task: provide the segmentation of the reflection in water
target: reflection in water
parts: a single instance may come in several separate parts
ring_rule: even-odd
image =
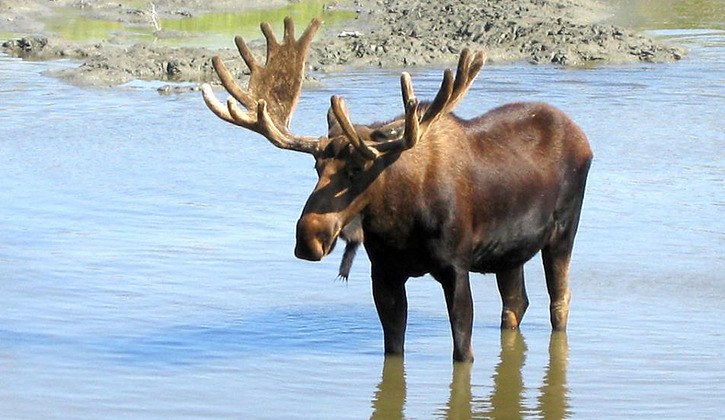
[[[472,417],[471,403],[472,399],[471,382],[471,372],[473,364],[469,363],[455,363],[453,367],[453,375],[450,387],[450,397],[448,401],[446,416],[449,419],[467,419]]]
[[[501,350],[499,356],[500,361],[496,367],[492,378],[493,382],[493,389],[488,401],[484,400],[482,405],[484,409],[483,415],[490,418],[519,417],[523,409],[522,400],[524,385],[521,370],[524,364],[527,347],[520,331],[501,330]]]
[[[394,419],[403,418],[403,413],[406,397],[406,387],[404,365],[404,361],[403,357],[397,356],[386,356],[384,362],[382,377],[374,396],[372,404],[373,412],[370,419]]]
[[[558,419],[567,418],[572,415],[568,399],[567,373],[568,361],[568,344],[566,332],[553,332],[550,338],[549,349],[549,362],[545,374],[538,399],[539,405],[538,410],[545,419]]]
[[[501,331],[501,349],[498,363],[492,376],[492,390],[487,397],[477,397],[472,394],[471,375],[473,364],[467,363],[454,363],[450,391],[450,397],[444,409],[444,416],[449,419],[486,418],[521,418],[525,415],[535,414],[545,419],[562,419],[572,416],[569,402],[567,380],[568,352],[568,344],[566,332],[553,332],[550,337],[549,348],[549,359],[539,391],[536,407],[527,407],[524,400],[525,387],[522,375],[522,369],[525,363],[527,347],[522,334],[518,331],[507,331]],[[381,380],[373,397],[371,419],[388,419],[403,418],[406,396],[406,385],[403,359],[399,357],[386,357]]]

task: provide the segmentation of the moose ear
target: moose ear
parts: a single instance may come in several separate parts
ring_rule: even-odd
[[[374,130],[370,135],[372,140],[378,142],[383,142],[388,141],[397,140],[401,139],[404,133],[405,127],[405,121],[403,120],[401,121],[395,121],[391,123],[385,125]]]
[[[330,107],[327,114],[328,132],[330,133],[334,130],[339,131],[341,130],[338,122],[331,107]]]

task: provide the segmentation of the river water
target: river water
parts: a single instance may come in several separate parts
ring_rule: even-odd
[[[452,366],[451,344],[442,291],[429,277],[409,281],[410,316],[405,361],[383,358],[381,333],[370,294],[369,263],[361,251],[348,284],[335,280],[341,247],[319,264],[294,259],[294,224],[315,181],[311,157],[275,149],[263,139],[221,122],[206,109],[198,95],[158,96],[150,84],[136,83],[114,90],[82,90],[41,75],[45,71],[68,63],[31,63],[0,56],[0,414],[7,418],[462,418],[472,416],[486,418],[716,418],[725,411],[725,217],[725,32],[708,30],[668,31],[662,34],[691,47],[689,58],[675,64],[616,66],[587,71],[523,65],[486,67],[458,112],[470,117],[501,103],[518,100],[545,100],[567,111],[589,135],[595,154],[572,269],[573,304],[567,335],[551,334],[543,275],[538,256],[525,267],[531,306],[519,334],[498,331],[500,305],[493,276],[474,276],[476,362],[471,366]],[[345,95],[355,121],[368,122],[400,113],[397,73],[374,71],[325,76],[321,87],[303,92],[293,130],[305,134],[323,134],[329,95]],[[432,96],[440,79],[440,70],[415,70],[413,77],[419,97]]]

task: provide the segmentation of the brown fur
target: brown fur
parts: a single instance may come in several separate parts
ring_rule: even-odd
[[[553,330],[566,329],[570,298],[568,270],[592,154],[585,135],[562,111],[544,103],[518,103],[505,105],[470,120],[462,120],[451,113],[470,86],[483,63],[483,55],[462,52],[455,78],[449,70],[434,101],[421,105],[413,95],[411,78],[405,73],[401,79],[405,114],[387,123],[353,126],[342,98],[333,97],[328,119],[328,135],[315,141],[291,134],[286,123],[291,116],[284,111],[268,116],[263,106],[237,119],[231,102],[228,115],[206,88],[205,99],[216,115],[265,135],[276,146],[313,154],[319,179],[298,220],[295,256],[316,262],[329,254],[339,236],[348,242],[339,273],[346,279],[358,243],[363,242],[372,266],[373,296],[383,329],[386,354],[403,354],[407,314],[406,279],[429,273],[443,286],[452,331],[454,361],[473,360],[471,343],[473,308],[468,272],[495,273],[502,302],[501,329],[518,329],[528,304],[523,275],[523,264],[541,251],[550,299],[550,318]],[[288,104],[270,104],[269,110],[290,110],[297,98],[293,96]],[[256,82],[267,87],[268,81],[286,77],[285,71]],[[306,44],[290,53],[298,65]],[[285,46],[293,41],[289,28],[291,23],[286,20]],[[239,87],[224,85],[231,93]]]
[[[404,285],[407,278],[430,273],[442,284],[447,298],[454,338],[454,359],[472,360],[470,339],[473,308],[468,283],[468,272],[496,273],[503,302],[502,328],[518,328],[528,304],[523,279],[522,265],[541,250],[543,255],[548,287],[551,297],[551,322],[554,329],[565,329],[570,299],[567,268],[579,219],[587,173],[592,157],[586,138],[579,128],[559,110],[542,103],[518,103],[500,107],[472,120],[462,120],[450,114],[440,119],[412,149],[385,155],[373,161],[365,161],[337,135],[337,126],[331,126],[326,148],[316,157],[319,182],[306,204],[298,224],[296,256],[316,261],[326,255],[340,228],[354,218],[361,219],[365,246],[372,264],[374,295],[385,334],[386,353],[402,353],[406,318]]]

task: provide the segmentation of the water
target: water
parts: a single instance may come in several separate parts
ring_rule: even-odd
[[[722,31],[671,31],[666,34],[693,47],[690,57],[680,63],[572,70],[516,65],[485,68],[459,111],[465,117],[513,100],[547,100],[568,112],[589,135],[595,154],[572,270],[573,305],[567,336],[551,335],[543,276],[538,257],[526,266],[531,305],[520,334],[501,334],[498,329],[500,305],[493,276],[474,276],[476,363],[471,367],[452,367],[450,335],[440,286],[428,277],[409,281],[410,318],[405,362],[383,359],[381,333],[370,294],[369,265],[363,252],[357,258],[348,285],[335,280],[341,249],[320,264],[293,259],[294,224],[316,179],[309,156],[278,150],[264,140],[217,120],[204,106],[198,94],[161,98],[145,83],[114,90],[82,90],[42,76],[41,72],[64,63],[28,63],[0,56],[0,354],[0,418],[396,418],[493,417],[574,418],[716,418],[724,411],[725,271],[724,173],[725,165],[725,37]],[[323,87],[305,91],[292,126],[300,134],[324,134],[326,108],[330,94],[345,94],[354,121],[368,122],[400,112],[397,74],[375,71],[324,77]],[[431,96],[440,80],[440,70],[417,70],[412,77],[419,96]]]

